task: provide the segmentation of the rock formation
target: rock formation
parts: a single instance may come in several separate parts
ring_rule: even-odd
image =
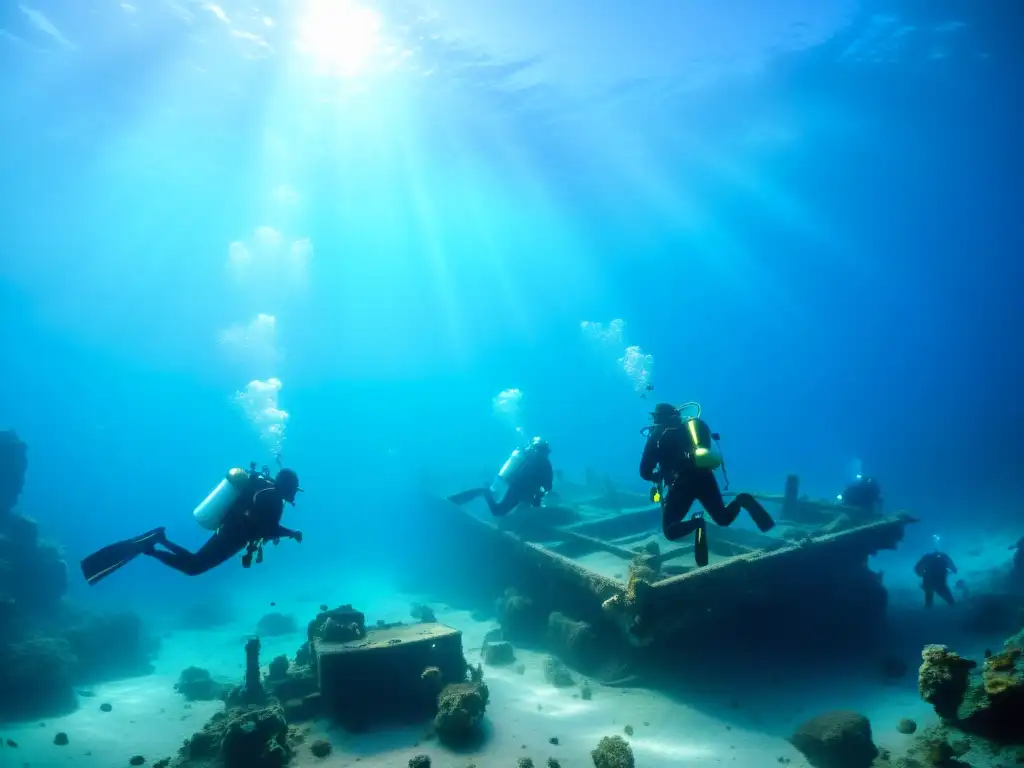
[[[63,600],[68,586],[68,571],[59,546],[40,538],[37,523],[14,509],[24,485],[28,465],[26,446],[13,431],[0,432],[0,691],[0,719],[23,719],[66,713],[78,705],[73,685],[148,672],[150,654],[156,649],[155,641],[147,636],[138,617],[131,613],[99,614],[77,608]]]

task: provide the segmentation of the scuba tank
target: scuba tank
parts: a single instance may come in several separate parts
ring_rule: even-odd
[[[250,479],[250,474],[240,468],[231,468],[220,482],[198,506],[194,509],[193,514],[200,526],[208,530],[217,530],[221,525],[227,512],[246,488]]]
[[[509,490],[511,480],[521,467],[526,459],[526,450],[521,448],[516,448],[512,453],[501,468],[495,477],[490,487],[490,491],[496,503],[502,503]]]
[[[706,423],[699,416],[689,418],[683,422],[683,432],[690,447],[690,454],[697,468],[714,470],[722,466],[723,460],[720,450],[716,447],[718,436],[712,432]]]

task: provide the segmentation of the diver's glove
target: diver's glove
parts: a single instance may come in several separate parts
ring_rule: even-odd
[[[546,494],[543,490],[535,494],[532,500],[532,505],[535,507],[540,507],[544,498]]]
[[[301,543],[303,539],[303,535],[301,531],[293,531],[292,537],[297,543]]]

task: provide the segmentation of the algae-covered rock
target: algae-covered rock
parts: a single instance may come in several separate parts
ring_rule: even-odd
[[[437,621],[435,613],[431,607],[427,605],[413,602],[410,606],[410,616],[423,623],[433,623]]]
[[[903,718],[897,723],[897,730],[899,733],[907,735],[915,733],[917,729],[917,724],[913,719]]]
[[[545,616],[541,613],[532,599],[513,588],[508,588],[496,604],[496,611],[504,638],[515,641],[534,638],[540,635],[543,628]]]
[[[248,709],[229,709],[216,713],[201,730],[188,739],[180,750],[178,759],[170,765],[185,767],[191,765],[210,763],[227,768],[280,768],[288,763],[294,752],[289,743],[289,732],[282,708],[275,702],[268,706]]]
[[[509,642],[505,641],[486,643],[483,647],[483,658],[485,663],[491,666],[506,666],[515,662],[514,648]]]
[[[307,628],[307,636],[311,641],[315,638],[334,643],[347,642],[365,637],[366,633],[365,622],[365,615],[346,604],[337,608],[320,612],[310,623]]]
[[[635,764],[633,753],[631,747],[627,741],[620,736],[616,735],[602,738],[597,746],[591,753],[595,768],[634,768]]]
[[[439,739],[447,745],[459,745],[471,741],[478,735],[489,697],[489,691],[485,683],[474,681],[449,684],[442,691],[438,698],[438,711],[435,717],[434,726]]]
[[[817,716],[807,721],[796,730],[789,740],[805,757],[814,768],[870,768],[872,762],[878,755],[878,750],[873,741],[870,723],[863,715],[850,711],[834,711]]]
[[[268,682],[272,682],[287,679],[290,666],[288,657],[282,654],[274,658],[268,666],[267,678]]]
[[[208,670],[192,666],[183,670],[174,688],[185,697],[187,701],[204,701],[225,700],[232,687],[228,684],[214,680]]]
[[[575,685],[575,681],[572,675],[563,663],[558,659],[550,656],[545,658],[543,665],[545,679],[552,685],[556,687],[570,687]]]
[[[288,614],[284,614],[279,612],[271,612],[264,615],[257,623],[256,634],[261,637],[281,636],[296,633],[298,630],[298,626],[293,616]]]
[[[944,722],[964,733],[983,737],[995,745],[1024,744],[1024,730],[1019,712],[1024,712],[1024,666],[1021,647],[1012,637],[1002,651],[986,659],[979,673],[975,662],[964,659],[943,646],[927,646],[923,653],[924,663],[920,669],[919,684],[922,698],[931,703]]]
[[[965,659],[943,645],[927,645],[922,652],[922,664],[919,670],[919,691],[922,699],[932,705],[939,716],[947,720],[955,720],[960,706],[968,689],[971,670],[977,666],[975,662]]]
[[[908,751],[907,758],[922,766],[956,766],[955,760],[970,751],[971,745],[968,740],[957,734],[956,730],[941,724],[924,729]]]
[[[552,612],[548,618],[548,640],[551,647],[568,662],[579,669],[588,669],[597,663],[601,656],[598,633],[589,622],[575,620],[559,612]]]
[[[75,710],[78,705],[73,685],[78,662],[67,643],[59,638],[34,637],[24,641],[6,645],[0,644],[0,718],[14,720],[66,714]]]

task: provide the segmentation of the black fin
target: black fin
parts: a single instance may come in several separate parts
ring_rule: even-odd
[[[697,527],[694,540],[695,546],[695,559],[696,563],[700,568],[709,564],[709,551],[708,547],[706,527],[701,519],[702,524]]]
[[[163,537],[165,528],[161,527],[134,538],[109,545],[88,556],[81,561],[81,569],[86,580],[91,586],[119,569],[153,547],[156,542]]]

